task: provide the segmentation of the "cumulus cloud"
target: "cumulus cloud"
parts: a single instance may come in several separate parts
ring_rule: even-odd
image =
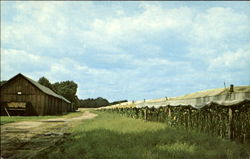
[[[235,70],[236,69],[245,70],[246,68],[250,68],[250,62],[249,64],[250,54],[250,49],[247,50],[239,49],[234,52],[227,52],[211,60],[209,67],[209,69],[231,69]],[[250,71],[248,71],[249,72],[250,74]]]
[[[5,72],[3,75],[7,75],[5,73],[8,73],[4,70],[7,69],[17,70],[20,72],[25,69],[26,71],[35,70],[33,69],[40,70],[45,70],[48,68],[48,64],[51,63],[51,59],[46,57],[39,56],[31,53],[27,53],[26,51],[13,49],[1,49],[1,71]]]
[[[53,81],[65,80],[69,78],[79,83],[79,89],[78,96],[83,97],[93,97],[100,96],[107,97],[111,100],[161,97],[167,94],[171,96],[179,95],[200,89],[206,89],[210,87],[219,87],[215,83],[220,83],[226,79],[241,84],[249,84],[248,68],[250,32],[250,17],[246,12],[238,10],[230,6],[222,6],[204,7],[203,11],[191,5],[172,5],[172,7],[164,7],[165,2],[151,2],[121,3],[117,4],[105,2],[108,8],[102,7],[104,3],[84,2],[3,2],[8,9],[3,8],[3,16],[1,32],[2,77],[7,78],[19,72],[23,72],[32,77],[37,78],[44,75]]]
[[[190,35],[187,37],[199,43],[208,42],[212,42],[212,40],[223,42],[227,40],[227,38],[234,38],[234,35],[242,36],[242,32],[250,33],[249,30],[250,29],[249,24],[249,17],[246,15],[239,13],[237,13],[230,8],[216,7],[212,8],[208,8],[205,12],[201,13],[197,13],[195,17],[194,18],[193,23],[190,29],[191,29]],[[240,25],[235,25],[237,24],[242,24]]]

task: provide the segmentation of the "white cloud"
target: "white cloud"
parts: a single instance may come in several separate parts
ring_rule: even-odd
[[[185,83],[193,87],[205,88],[209,86],[214,86],[211,81],[223,81],[224,79],[237,80],[236,76],[245,77],[246,70],[249,66],[247,59],[249,59],[249,51],[245,45],[249,43],[250,25],[249,15],[243,12],[240,13],[233,9],[220,7],[208,8],[202,11],[189,7],[162,8],[161,3],[141,3],[141,9],[134,14],[127,14],[128,10],[124,7],[110,7],[111,12],[97,12],[93,3],[42,2],[18,2],[14,4],[16,13],[7,21],[2,21],[1,33],[2,51],[2,59],[3,77],[9,77],[19,72],[23,72],[35,78],[45,76],[52,81],[73,80],[80,84],[79,93],[85,97],[98,95],[103,96],[107,95],[111,98],[117,97],[132,98],[133,94],[137,98],[149,97],[153,94],[159,96],[164,96],[164,92],[158,90],[170,91],[170,86],[175,85],[179,92],[185,88]],[[182,48],[181,52],[177,48]],[[231,68],[235,69],[233,73]]]
[[[189,57],[204,59],[206,64],[210,59],[215,57],[218,53],[223,52],[237,48],[239,41],[249,39],[247,35],[250,35],[250,19],[247,14],[239,13],[229,8],[225,8],[219,7],[209,8],[203,12],[187,7],[183,7],[171,9],[167,9],[163,8],[159,5],[150,5],[146,4],[143,6],[144,10],[141,13],[134,16],[113,17],[104,19],[95,19],[91,24],[90,30],[84,31],[81,32],[81,38],[86,40],[89,46],[101,49],[107,48],[111,52],[115,52],[112,50],[119,50],[119,46],[127,46],[127,45],[140,48],[140,52],[148,53],[144,56],[151,56],[155,50],[155,52],[159,51],[163,52],[162,45],[151,47],[151,51],[149,51],[150,45],[155,46],[150,43],[151,40],[159,40],[169,37],[173,37],[186,42],[188,45],[186,49],[190,51],[183,54],[189,54]],[[135,53],[129,52],[128,53],[133,54]],[[207,59],[203,58],[206,56]]]
[[[250,33],[249,28],[250,30],[250,26],[249,17],[246,15],[238,13],[229,8],[216,7],[214,8],[210,8],[205,11],[206,12],[201,13],[197,13],[193,20],[194,23],[191,25],[190,29],[190,33],[188,37],[189,39],[193,40],[192,42],[200,43],[204,43],[204,41],[206,45],[207,42],[212,43],[215,41],[218,42],[223,42],[227,40],[227,38],[234,38],[237,36],[241,36],[243,32],[248,33]]]
[[[83,71],[88,74],[95,75],[107,73],[102,69],[94,69],[79,63],[73,59],[65,58],[56,59],[52,57],[35,55],[34,53],[29,53],[25,51],[21,50],[9,49],[1,49],[1,69],[3,76],[1,76],[5,79],[9,78],[15,74],[24,70],[26,71],[24,72],[32,72],[41,71],[46,75],[53,78],[50,79],[56,80],[56,77],[65,77],[75,76],[79,73],[77,71]],[[12,72],[8,72],[8,70],[12,70]],[[76,71],[72,71],[72,70],[76,70]],[[42,74],[39,76],[43,76]]]
[[[209,67],[210,70],[217,69],[241,69],[245,70],[246,68],[250,68],[250,62],[249,64],[250,54],[250,49],[247,50],[239,49],[235,52],[227,52],[221,55],[218,55],[216,58],[212,59],[210,64]]]
[[[63,2],[19,2],[14,6],[22,14],[17,15],[12,23],[3,23],[2,30],[2,38],[4,44],[11,44],[20,49],[32,47],[51,48],[60,49],[61,46],[66,44],[72,39],[81,42],[85,47],[78,48],[82,50],[87,47],[94,47],[102,50],[106,48],[112,52],[119,49],[120,46],[128,45],[132,44],[145,45],[150,39],[167,37],[174,34],[176,38],[184,40],[194,47],[216,47],[215,45],[231,38],[242,37],[242,32],[250,33],[249,24],[249,17],[243,14],[237,13],[233,9],[219,7],[207,9],[203,12],[187,7],[182,7],[170,9],[163,8],[157,3],[150,4],[146,3],[141,4],[143,10],[134,16],[111,16],[104,18],[97,17],[90,20],[85,18],[88,14],[92,17],[92,12],[86,12],[85,3],[80,3],[79,7],[82,8],[79,12],[70,11],[70,4]],[[85,17],[79,17],[80,12],[85,13]],[[17,46],[16,41],[20,41]],[[117,6],[113,9],[117,10]],[[74,15],[78,17],[72,18]]]
[[[12,49],[1,49],[1,75],[2,79],[6,79],[5,80],[18,73],[29,73],[33,74],[30,72],[46,72],[48,68],[49,70],[49,66],[53,61],[53,59],[44,56],[40,56],[30,53],[25,52],[27,51]]]
[[[14,18],[10,21],[4,21],[1,28],[2,34],[2,38],[3,44],[11,45],[19,49],[36,48],[41,47],[39,48],[44,48],[44,47],[48,48],[57,47],[59,40],[67,34],[68,25],[65,16],[62,16],[61,9],[63,9],[64,3],[54,2],[49,3],[43,2],[17,2],[13,4],[17,13]]]
[[[9,65],[14,67],[21,66],[25,63],[28,63],[25,65],[35,65],[43,63],[44,64],[49,63],[48,58],[32,54],[33,53],[28,53],[22,50],[8,49],[1,49],[1,55],[3,68],[5,68],[6,65]]]
[[[190,42],[211,42],[208,40],[224,40],[225,37],[230,37],[236,34],[241,34],[245,31],[249,32],[249,26],[247,22],[250,18],[246,15],[234,12],[232,9],[219,7],[215,8],[211,8],[202,13],[201,13],[196,10],[187,7],[183,7],[172,9],[165,9],[159,6],[155,6],[147,5],[142,13],[138,15],[131,17],[126,17],[110,18],[105,20],[99,19],[95,19],[91,25],[91,32],[97,34],[101,37],[107,37],[111,40],[117,39],[118,40],[127,39],[133,40],[132,37],[142,36],[142,34],[155,33],[162,32],[167,33],[166,31],[170,32],[174,31],[184,38],[188,41],[193,40]]]
[[[139,36],[143,34],[159,32],[168,30],[170,31],[182,28],[182,29],[189,25],[191,22],[190,16],[192,15],[192,10],[186,7],[169,10],[156,6],[151,6],[146,8],[144,12],[138,15],[131,17],[127,17],[109,18],[105,20],[99,19],[95,19],[91,25],[91,32],[95,33],[94,35],[98,34],[101,38],[106,37],[111,40],[123,40],[123,42],[127,40],[135,40]]]

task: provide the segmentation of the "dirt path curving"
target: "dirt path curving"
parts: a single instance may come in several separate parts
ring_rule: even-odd
[[[95,118],[98,115],[85,110],[81,116],[69,118],[59,118],[43,120],[31,121],[25,121],[1,125],[1,158],[15,159],[17,158],[20,159],[30,158],[39,152],[55,144],[60,140],[70,134],[66,131],[82,122],[84,120]]]

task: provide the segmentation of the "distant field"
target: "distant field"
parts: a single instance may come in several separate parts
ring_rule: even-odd
[[[165,124],[156,122],[146,122],[142,120],[129,118],[116,114],[104,112],[93,112],[98,114],[98,117],[91,120],[84,121],[78,126],[70,130],[72,134],[71,136],[61,143],[51,149],[47,150],[40,154],[37,158],[65,159],[72,158],[97,159],[244,159],[250,153],[249,148],[245,145],[239,144],[223,139],[206,135],[206,134],[194,132],[188,132],[184,130],[169,127]]]
[[[72,117],[79,116],[83,113],[81,112],[71,112],[63,115],[51,116],[10,116],[12,117],[6,116],[1,116],[0,124],[2,125],[8,123],[23,121],[38,120],[46,119],[61,118],[68,118]]]

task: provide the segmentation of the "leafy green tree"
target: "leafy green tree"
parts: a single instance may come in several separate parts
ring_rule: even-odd
[[[101,97],[99,97],[95,99],[91,98],[85,99],[84,100],[80,99],[80,103],[79,106],[83,108],[96,108],[104,106],[108,106],[109,105],[109,101],[108,100]]]
[[[52,85],[53,89],[57,94],[61,95],[73,103],[73,106],[76,107],[78,102],[78,97],[77,99],[76,94],[78,86],[75,82],[71,81],[64,81],[60,82],[57,82]]]
[[[97,107],[105,106],[109,105],[109,104],[108,100],[100,97],[99,97],[97,98],[96,99],[96,103]]]
[[[38,81],[38,83],[42,84],[44,86],[49,88],[53,90],[52,84],[50,82],[47,78],[43,77],[41,77]]]

